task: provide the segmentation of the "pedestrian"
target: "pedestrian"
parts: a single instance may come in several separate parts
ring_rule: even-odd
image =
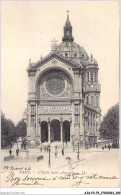
[[[109,143],[108,146],[109,149],[110,151],[111,147]]]
[[[18,157],[19,151],[19,149],[16,149],[16,154]]]
[[[47,153],[48,151],[48,145],[47,147]]]
[[[62,148],[62,155],[64,155],[64,150]]]
[[[103,145],[102,149],[103,151],[105,147]]]
[[[9,151],[10,157],[12,153],[11,147]]]
[[[96,148],[98,149],[98,144],[96,144]]]

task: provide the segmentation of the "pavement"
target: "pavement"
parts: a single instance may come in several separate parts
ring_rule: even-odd
[[[33,172],[32,176],[39,171],[43,171],[43,170],[48,172],[52,171],[56,172],[57,171],[66,173],[70,172],[70,168],[74,174],[77,174],[83,172],[92,176],[94,174],[95,174],[107,177],[112,177],[114,176],[118,178],[120,177],[120,173],[119,169],[120,165],[119,161],[120,157],[119,153],[119,149],[112,149],[110,150],[107,148],[103,150],[100,146],[97,150],[97,148],[91,148],[89,149],[81,148],[79,152],[79,159],[77,159],[78,154],[77,151],[73,152],[73,148],[65,148],[64,153],[64,157],[62,154],[61,149],[58,149],[58,153],[56,158],[55,155],[55,148],[51,146],[50,159],[50,166],[49,163],[49,152],[42,150],[42,153],[39,148],[33,148],[29,149],[29,153],[20,150],[18,158],[16,155],[16,150],[17,146],[15,144],[12,149],[12,155],[14,155],[14,160],[8,161],[4,161],[4,157],[9,156],[9,150],[2,150],[1,155],[2,164],[2,168],[9,165],[9,166],[18,167],[22,166],[23,167],[32,167],[30,168],[34,171]],[[119,187],[119,179],[115,180],[105,179],[103,180],[90,180],[90,185],[87,187]],[[51,183],[51,187],[60,187],[58,186],[66,187],[70,187],[70,182],[74,182],[73,180],[67,181],[62,181],[58,180],[60,181],[56,183]],[[83,184],[79,184],[79,187],[86,187],[87,183],[81,183]],[[43,159],[39,161],[37,161],[37,157],[43,155]],[[68,157],[71,158],[71,166],[69,163]],[[45,187],[48,187],[49,183],[45,183]],[[48,173],[45,177],[49,177]]]

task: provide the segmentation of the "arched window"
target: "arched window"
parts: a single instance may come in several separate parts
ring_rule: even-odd
[[[96,83],[98,79],[97,78],[97,72],[95,70],[95,81]]]
[[[87,72],[87,82],[89,82],[89,72]]]
[[[91,71],[91,82],[93,82],[93,71]]]
[[[68,53],[65,53],[65,57],[68,57]]]

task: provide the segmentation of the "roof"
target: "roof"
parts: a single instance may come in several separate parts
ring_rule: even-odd
[[[80,63],[75,62],[73,59],[68,59],[64,57],[64,56],[59,53],[55,52],[52,52],[40,60],[35,63],[30,63],[28,68],[27,71],[34,70],[35,70],[39,67],[46,63],[54,58],[59,60],[65,63],[74,68],[82,68],[82,64]]]

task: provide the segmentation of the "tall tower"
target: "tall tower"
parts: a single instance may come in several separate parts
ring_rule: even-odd
[[[72,35],[72,27],[70,22],[68,12],[70,11],[67,11],[67,19],[65,23],[64,30],[64,38],[63,36],[62,41],[74,41],[74,39]]]
[[[98,126],[100,119],[100,112],[101,114],[100,105],[100,85],[98,79],[98,64],[96,60],[94,59],[92,54],[91,53],[91,57],[88,61],[88,64],[86,65],[85,78],[85,133],[86,141],[90,143],[90,145],[96,142],[97,140],[97,132]]]

